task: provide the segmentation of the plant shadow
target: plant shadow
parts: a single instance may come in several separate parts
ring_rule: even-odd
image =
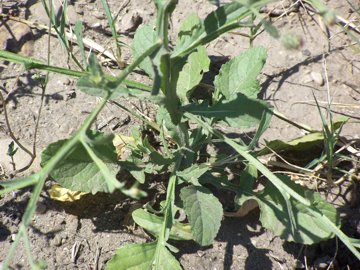
[[[277,258],[271,254],[271,250],[275,250],[272,244],[272,240],[262,240],[262,235],[267,233],[261,226],[259,222],[259,210],[254,210],[244,217],[240,218],[224,218],[222,225],[214,243],[210,249],[207,247],[201,247],[192,241],[182,242],[176,243],[176,246],[181,249],[177,256],[179,258],[185,255],[196,254],[190,259],[196,261],[200,270],[209,265],[204,266],[205,261],[210,261],[215,258],[223,265],[216,265],[225,270],[236,269],[259,269],[266,270],[275,269],[280,265],[275,265],[270,258],[271,256],[276,261],[280,260],[279,264],[287,262]],[[298,245],[291,243],[287,244],[287,253],[297,255]],[[279,248],[283,248],[281,245]]]

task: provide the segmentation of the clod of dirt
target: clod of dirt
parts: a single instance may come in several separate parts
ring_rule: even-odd
[[[143,19],[140,15],[139,12],[135,10],[136,11],[131,11],[127,13],[123,16],[120,19],[117,23],[117,28],[120,33],[127,34],[133,33],[143,21]]]
[[[63,238],[62,240],[62,238],[58,233],[50,242],[51,246],[61,246]]]
[[[47,208],[45,204],[41,202],[39,202],[38,204],[37,202],[36,209],[36,213],[39,214],[44,214],[47,210]]]
[[[310,50],[306,49],[304,49],[303,51],[302,49],[302,54],[305,56],[310,57],[311,55],[311,54]]]
[[[33,35],[30,27],[25,24],[18,22],[9,22],[0,27],[0,50],[7,50],[13,52],[19,52],[24,50],[25,55],[30,56],[32,53],[33,41],[32,43]]]
[[[103,12],[96,10],[92,12],[92,15],[96,18],[100,20],[102,20],[106,18]]]

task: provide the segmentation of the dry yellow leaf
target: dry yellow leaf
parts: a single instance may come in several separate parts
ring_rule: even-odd
[[[115,145],[117,156],[119,160],[124,158],[125,151],[128,144],[133,144],[135,143],[135,139],[133,137],[125,136],[118,134],[117,133],[114,137],[113,142],[114,147]]]
[[[80,198],[88,193],[78,191],[74,191],[64,188],[57,184],[53,184],[55,185],[52,185],[49,191],[49,194],[51,199],[63,202],[73,202],[80,199]]]

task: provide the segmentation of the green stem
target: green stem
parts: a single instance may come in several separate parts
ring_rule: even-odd
[[[90,75],[85,71],[80,71],[49,65],[48,65],[36,59],[22,56],[17,54],[5,51],[0,50],[0,58],[15,63],[24,64],[26,69],[38,69],[42,70],[47,71],[79,78]],[[127,86],[132,88],[136,88],[147,92],[151,92],[152,87],[135,81],[129,80],[124,80],[123,83]],[[106,79],[112,81],[117,80],[113,76],[105,75]]]
[[[172,227],[174,218],[174,214],[173,209],[174,211],[175,190],[177,182],[177,179],[176,172],[180,166],[181,162],[181,157],[177,162],[174,171],[169,180],[169,183],[167,188],[166,203],[164,213],[164,220],[162,226],[162,228],[157,240],[157,246],[156,251],[154,257],[154,264],[157,265],[160,259],[161,253],[161,249],[163,249],[164,248],[169,237],[170,231]]]
[[[175,7],[178,2],[178,0],[167,0],[165,4],[162,4],[163,0],[155,0],[158,12],[157,17],[156,28],[158,37],[162,40],[163,46],[168,52],[169,48],[168,42],[169,44],[168,34],[169,22],[169,18]]]

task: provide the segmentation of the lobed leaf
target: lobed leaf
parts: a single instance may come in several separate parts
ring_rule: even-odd
[[[207,16],[203,22],[199,21],[193,14],[184,21],[179,33],[180,41],[175,48],[172,57],[181,57],[191,52],[200,45],[204,45],[215,39],[224,33],[236,28],[240,27],[240,21],[251,14],[250,8],[243,5],[235,1],[234,1],[218,8]],[[250,4],[253,9],[265,5],[267,1],[259,1]]]
[[[181,188],[180,197],[183,202],[185,211],[187,215],[192,229],[193,235],[194,240],[201,245],[204,246],[210,245],[216,236],[220,227],[223,214],[223,211],[221,203],[218,200],[206,187],[193,186]]]
[[[272,114],[272,110],[270,106],[267,102],[262,101],[245,96],[244,94],[238,93],[236,97],[230,101],[226,100],[223,100],[217,103],[213,106],[209,106],[207,101],[200,104],[193,103],[182,107],[184,111],[190,112],[190,113],[208,118],[214,118],[218,120],[223,120],[229,125],[235,127],[251,127],[260,123],[260,122],[263,117],[263,113]]]
[[[264,191],[260,194],[249,195],[241,194],[236,199],[238,204],[242,204],[249,199],[256,199],[260,208],[260,221],[264,227],[274,232],[274,234],[288,241],[293,241],[297,243],[308,244],[316,243],[334,237],[333,231],[322,223],[312,211],[318,212],[325,216],[339,227],[339,216],[336,210],[332,205],[321,198],[319,194],[294,183],[287,177],[280,177],[283,182],[301,195],[310,199],[311,206],[306,206],[293,198],[289,198],[291,205],[293,214],[295,218],[295,230],[293,231],[290,224],[290,218],[287,209],[287,205],[281,192],[272,183],[267,183]]]

